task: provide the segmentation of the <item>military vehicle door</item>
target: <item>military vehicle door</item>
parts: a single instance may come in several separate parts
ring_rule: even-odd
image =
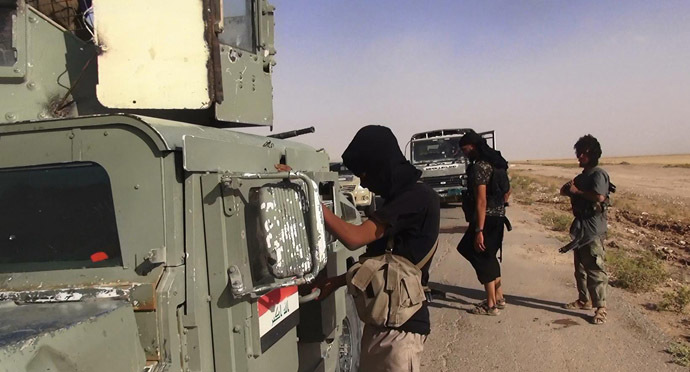
[[[494,130],[483,132],[477,133],[482,136],[482,138],[486,139],[488,145],[492,147],[493,149],[497,149],[496,148],[495,130]]]
[[[222,100],[215,99],[215,113],[217,120],[252,125],[272,125],[273,121],[272,99],[273,95],[271,77],[276,51],[274,44],[274,7],[265,0],[222,0],[222,12],[223,28],[217,39],[219,58],[215,74],[223,85],[216,84],[216,91],[222,89]]]
[[[308,175],[297,172],[279,173],[271,170],[282,154],[281,149],[236,143],[230,146],[225,142],[189,136],[184,139],[183,163],[185,171],[199,174],[200,189],[203,201],[204,231],[206,245],[216,370],[233,370],[262,371],[275,365],[276,360],[283,360],[283,370],[297,370],[297,358],[281,358],[280,355],[296,355],[296,326],[299,320],[297,286],[312,280],[326,263],[326,239],[322,211],[319,203],[318,186]],[[249,355],[253,358],[236,358],[240,355]],[[262,168],[260,173],[250,171]]]

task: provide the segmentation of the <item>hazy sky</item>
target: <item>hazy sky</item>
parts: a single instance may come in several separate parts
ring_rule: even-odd
[[[440,128],[470,127],[479,131],[496,129],[498,146],[509,160],[573,157],[572,146],[580,135],[591,133],[600,139],[605,156],[624,155],[690,153],[690,1],[545,1],[490,0],[458,1],[270,0],[275,5],[277,62],[273,77],[274,91],[275,133],[315,125],[317,132],[295,139],[326,150],[336,160],[359,128],[367,123],[391,126],[403,148],[413,133]],[[251,132],[268,134],[267,129]]]

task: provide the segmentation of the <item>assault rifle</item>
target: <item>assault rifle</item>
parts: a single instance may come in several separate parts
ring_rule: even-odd
[[[578,235],[569,243],[558,249],[559,253],[566,253],[572,250],[577,249],[590,243],[591,243],[594,238],[584,239],[584,232],[581,228]],[[600,213],[604,213],[610,204],[610,200],[607,194],[605,201],[601,203],[596,203],[595,209]],[[609,193],[616,193],[616,187],[614,183],[609,182]]]

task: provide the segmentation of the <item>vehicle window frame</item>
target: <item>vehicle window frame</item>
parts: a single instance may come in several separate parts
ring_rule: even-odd
[[[415,152],[415,146],[428,146],[428,143],[438,142],[440,147],[441,141],[451,143],[451,145],[456,138],[452,137],[442,137],[440,138],[433,138],[423,139],[412,141],[410,150],[411,158],[412,162],[416,164],[426,162],[431,160],[427,159],[420,160]],[[457,155],[449,157],[447,156],[442,159],[435,159],[438,160],[446,161],[451,160],[461,160],[463,156],[460,150],[457,146]]]
[[[11,37],[12,43],[12,47],[15,51],[15,60],[13,65],[0,65],[0,78],[21,79],[26,76],[27,66],[27,15],[28,11],[24,1],[16,1],[16,7],[12,16]],[[4,5],[3,8],[12,8]]]
[[[240,50],[254,54],[258,54],[259,42],[258,21],[256,5],[253,0],[223,0],[221,4],[223,13],[223,17],[222,21],[223,25],[223,31],[218,36],[219,43]],[[226,23],[226,19],[229,18],[229,12],[226,11],[226,4],[230,4],[233,2],[239,2],[242,1],[245,3],[245,9],[248,9],[245,14],[250,19],[251,23],[247,29],[251,31],[250,39],[252,44],[248,46],[244,45],[238,45],[228,42],[227,38],[231,37],[230,33],[230,29]]]
[[[15,248],[27,253],[26,258],[14,257],[10,253],[12,243],[6,243],[6,250],[0,248],[0,261],[5,260],[9,261],[0,263],[0,273],[10,273],[75,269],[87,269],[109,267],[123,267],[123,254],[120,239],[110,175],[103,165],[90,161],[75,162],[4,168],[0,169],[0,179],[16,179],[20,187],[13,189],[9,186],[4,190],[0,189],[0,203],[5,203],[12,199],[2,193],[20,191],[18,196],[29,202],[18,207],[27,210],[24,218],[36,222],[37,226],[22,227],[28,225],[19,223],[8,229],[8,235],[0,238],[12,240],[22,235],[29,237],[28,243],[19,243]],[[53,225],[58,226],[52,230],[56,240],[50,242],[35,238],[38,232],[49,230]],[[74,254],[83,254],[84,259],[59,259],[63,251],[65,255]],[[23,207],[32,206],[32,198],[39,211],[35,212]],[[81,199],[86,190],[90,190],[90,198]],[[60,221],[66,221],[75,225],[59,226]],[[91,256],[95,253],[105,254],[105,258],[101,256]],[[56,252],[45,252],[48,246]],[[20,230],[15,237],[13,229]],[[40,254],[45,254],[40,259],[35,260]],[[83,204],[79,205],[78,200],[84,200]],[[33,243],[32,250],[26,247]],[[61,185],[60,178],[66,181]],[[41,224],[41,215],[45,216]],[[67,248],[68,242],[73,244]]]

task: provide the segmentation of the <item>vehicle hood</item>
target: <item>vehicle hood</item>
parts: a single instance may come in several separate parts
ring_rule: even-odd
[[[15,304],[11,301],[0,302],[0,358],[4,367],[9,371],[49,370],[58,372],[75,371],[142,371],[146,362],[144,353],[139,338],[133,308],[127,301],[101,300],[76,302]]]

